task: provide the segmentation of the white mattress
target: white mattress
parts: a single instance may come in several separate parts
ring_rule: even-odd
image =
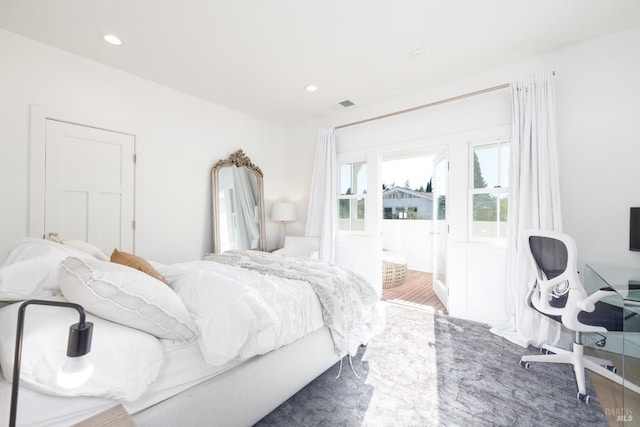
[[[236,368],[221,374],[159,404],[137,413],[132,417],[139,427],[166,427],[185,426],[250,427],[326,370],[339,361],[340,357],[336,354],[331,333],[326,326],[276,351],[249,360]],[[335,374],[339,373],[336,367]]]
[[[157,379],[140,398],[134,401],[122,403],[130,414],[134,414],[182,392],[242,363],[237,360],[220,366],[206,365],[197,342],[187,344],[161,340],[164,347],[165,362]],[[21,387],[19,392],[17,420],[20,426],[67,426],[85,419],[119,403],[110,399],[87,397],[66,397],[46,395]],[[0,414],[9,414],[11,391],[11,384],[0,377]],[[3,416],[0,422],[0,426],[8,425],[8,416]],[[323,325],[316,321],[314,325],[314,330],[320,329]],[[321,314],[312,317],[322,319]]]
[[[231,362],[222,366],[214,366],[205,364],[197,343],[183,344],[165,342],[165,363],[158,378],[149,388],[140,399],[132,402],[126,402],[122,404],[130,414],[134,414],[182,392],[240,364],[240,362]],[[120,403],[109,399],[86,397],[70,397],[50,396],[39,393],[23,387],[19,392],[17,420],[19,425],[30,426],[50,426],[54,425],[67,426],[80,421]],[[11,390],[11,384],[0,378],[0,405],[2,414],[9,414]],[[3,416],[0,425],[4,426],[8,424],[8,416]]]
[[[131,402],[126,402],[122,404],[131,415],[181,392],[214,376],[230,369],[240,364],[240,361],[233,361],[221,366],[206,365],[197,342],[188,344],[163,341],[165,353],[165,363],[161,369],[158,378],[139,399]]]
[[[164,342],[165,353],[165,362],[157,379],[140,398],[132,402],[123,402],[123,406],[132,414],[155,404],[233,367],[240,363],[234,362],[221,366],[214,366],[205,364],[196,341],[189,344]],[[103,410],[120,403],[109,399],[86,397],[71,397],[49,396],[22,387],[19,392],[17,419],[20,425],[38,426],[69,425],[87,418]],[[1,387],[1,395],[2,413],[9,414],[11,383],[4,381]]]

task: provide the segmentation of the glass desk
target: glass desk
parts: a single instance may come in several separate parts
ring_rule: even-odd
[[[640,268],[625,267],[594,263],[586,265],[585,274],[585,286],[587,293],[591,294],[602,288],[610,287],[617,291],[615,295],[603,299],[603,301],[623,308],[623,332],[606,332],[607,344],[604,350],[619,354],[618,360],[613,362],[624,381],[630,381],[640,386]],[[622,402],[612,409],[615,413],[613,418],[619,421],[636,421],[640,419],[640,413],[637,409],[640,401],[640,395],[626,388],[622,388]],[[604,408],[606,412],[611,409]]]

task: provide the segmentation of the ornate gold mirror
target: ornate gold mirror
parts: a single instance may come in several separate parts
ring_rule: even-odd
[[[264,217],[263,175],[261,169],[252,163],[242,150],[238,150],[230,155],[228,159],[216,162],[212,169],[212,209],[213,231],[213,247],[214,253],[219,253],[224,251],[245,249],[266,251]]]

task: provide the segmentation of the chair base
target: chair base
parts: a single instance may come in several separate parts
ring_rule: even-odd
[[[522,356],[520,363],[522,367],[529,368],[529,362],[552,363],[562,363],[571,364],[573,367],[578,388],[578,393],[577,398],[585,403],[589,403],[589,397],[586,393],[585,372],[585,368],[602,376],[639,394],[640,394],[640,387],[624,379],[615,373],[615,368],[609,360],[584,355],[584,345],[579,343],[573,343],[573,351],[571,351],[547,345],[543,345],[540,351],[547,351],[549,354]]]

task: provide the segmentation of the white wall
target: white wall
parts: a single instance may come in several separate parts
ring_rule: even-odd
[[[599,261],[640,265],[640,254],[628,252],[628,207],[640,205],[640,191],[636,187],[640,179],[640,140],[637,121],[640,116],[640,57],[636,52],[640,42],[640,27],[534,57],[436,86],[425,88],[366,107],[355,106],[322,118],[281,129],[277,127],[136,77],[4,31],[0,31],[0,195],[2,211],[0,225],[0,258],[14,240],[27,233],[28,209],[29,105],[37,104],[123,124],[140,130],[139,199],[137,250],[140,255],[167,262],[194,258],[211,249],[209,170],[213,163],[238,148],[243,148],[265,174],[267,218],[272,200],[288,199],[296,203],[298,221],[287,225],[288,234],[303,234],[305,223],[317,130],[367,118],[501,84],[541,71],[555,70],[558,104],[561,186],[565,230],[577,239],[580,263]],[[269,248],[274,247],[278,236],[278,224],[267,224]],[[402,128],[397,128],[396,141],[424,137],[421,133],[407,135]],[[436,136],[441,132],[439,122],[427,124]],[[383,141],[370,142],[363,139],[359,148]],[[475,115],[479,117],[492,111],[476,110]]]
[[[283,198],[284,162],[283,129],[278,127],[68,53],[64,51],[0,30],[0,198],[1,202],[0,241],[0,260],[14,240],[28,234],[29,142],[29,107],[35,104],[137,129],[139,160],[137,170],[137,216],[136,252],[142,256],[162,262],[173,262],[198,258],[211,250],[211,221],[210,170],[215,162],[240,148],[263,170],[268,213],[271,201]],[[275,246],[278,230],[276,224],[268,224],[268,242],[270,249]]]
[[[578,45],[558,53],[557,59],[562,65],[558,86],[558,103],[560,172],[564,230],[574,237],[578,246],[580,263],[599,262],[631,265],[640,268],[640,252],[629,252],[629,207],[640,206],[640,90],[640,56],[637,51],[640,44],[640,27],[632,30]]]
[[[373,105],[364,107],[355,106],[319,119],[289,127],[285,130],[286,151],[293,155],[314,152],[317,129],[336,126],[502,84],[543,71],[556,71],[561,192],[564,230],[576,238],[579,251],[579,264],[598,261],[640,266],[640,253],[628,251],[629,206],[640,206],[640,166],[640,132],[637,124],[640,114],[640,58],[636,51],[640,43],[640,27],[554,51],[436,86],[426,88]],[[305,214],[313,158],[306,154],[296,157],[296,175],[288,175],[286,192],[302,202],[298,209]],[[443,121],[434,121],[421,127],[403,128],[400,120],[387,143],[440,135],[456,129],[456,122],[443,117]],[[372,126],[358,133],[361,137],[352,141],[349,147],[340,147],[340,134],[353,128],[338,131],[338,150],[367,150],[385,143],[386,134],[382,135]],[[489,104],[481,103],[468,119],[471,123],[481,123],[484,117],[499,117],[504,104],[497,101],[491,111]],[[456,108],[466,108],[473,100],[446,104],[451,114],[458,114]]]
[[[382,243],[383,250],[392,251],[404,255],[408,269],[412,270],[428,272],[433,272],[433,239],[434,223],[430,220],[383,220],[381,225]]]
[[[355,106],[319,119],[289,127],[285,130],[286,150],[296,157],[296,169],[295,180],[288,179],[286,192],[301,200],[307,201],[313,158],[307,153],[312,153],[316,144],[316,133],[319,128],[331,127],[502,84],[543,71],[556,71],[561,189],[564,229],[574,236],[578,244],[580,264],[596,260],[636,265],[640,265],[640,253],[628,252],[628,207],[640,205],[640,165],[640,131],[637,123],[640,116],[640,59],[636,49],[640,44],[640,27],[553,51],[437,86],[426,88],[370,106],[360,108]],[[367,138],[362,138],[361,147],[368,146]],[[306,214],[306,205],[300,205],[301,214]],[[404,139],[405,129],[398,129],[399,135]],[[483,116],[487,111],[476,111]],[[373,143],[380,144],[377,138]]]

